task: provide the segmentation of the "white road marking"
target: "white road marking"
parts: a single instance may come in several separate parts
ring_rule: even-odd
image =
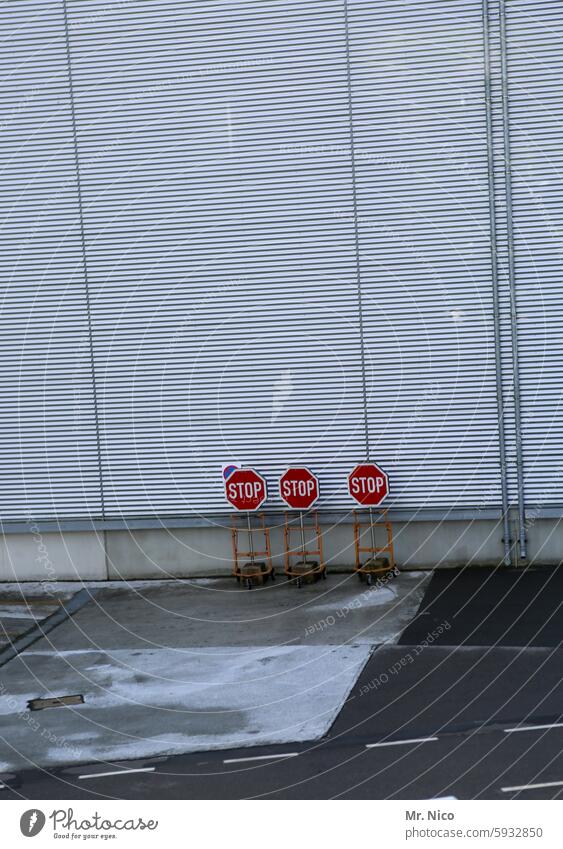
[[[427,737],[425,738],[414,738],[405,740],[389,741],[382,742],[369,744],[366,744],[365,748],[371,748],[391,746],[398,745],[404,745],[416,743],[420,743],[436,741],[440,738],[436,737]]]
[[[534,725],[517,727],[508,729],[504,729],[504,733],[513,733],[527,731],[543,730],[555,728],[563,728],[563,723],[551,723],[553,724]]]
[[[298,756],[299,753],[295,752],[290,753],[266,755],[250,757],[229,759],[224,759],[223,762],[225,764],[240,763],[244,762],[257,761],[285,758],[294,757]]]
[[[7,789],[7,785],[6,785],[2,783],[0,783],[0,790]]]
[[[509,787],[502,787],[501,791],[506,793],[509,792],[513,792],[525,790],[539,789],[552,787],[563,786],[563,781],[557,781],[553,782],[548,782],[517,786]]]
[[[154,766],[150,767],[130,769],[88,774],[79,775],[77,779],[82,780],[111,776],[131,774],[133,773],[152,772],[156,769]]]

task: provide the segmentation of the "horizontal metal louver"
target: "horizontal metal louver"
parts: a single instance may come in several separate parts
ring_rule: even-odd
[[[468,0],[445,2],[374,3],[369,0],[349,0],[350,48],[358,222],[371,451],[392,475],[396,505],[421,507],[497,507],[501,504],[492,304],[481,3]]]
[[[563,168],[563,10],[559,2],[529,2],[510,0],[506,5],[507,55],[514,236],[515,276],[518,322],[518,341],[522,420],[524,485],[528,518],[532,523],[542,509],[561,505],[563,497],[563,391],[561,379],[561,363],[563,359],[563,275],[561,262],[563,190],[562,174]]]
[[[499,508],[500,493],[482,15],[481,0],[382,2],[346,0],[117,0],[11,0],[0,5],[4,39],[0,62],[2,119],[0,336],[3,452],[0,515],[3,520],[208,516],[226,509],[220,465],[237,460],[266,474],[273,507],[279,506],[275,482],[288,463],[306,463],[321,477],[322,507],[349,508],[345,473],[366,455],[365,410],[371,456],[390,473],[393,506],[417,511]],[[560,367],[563,351],[560,244],[563,15],[559,3],[506,0],[510,143],[525,486],[528,511],[560,505],[563,496]],[[507,204],[498,1],[488,3],[503,387],[510,501],[517,503]]]
[[[0,357],[2,364],[0,375],[0,435],[2,446],[0,497],[0,518],[34,522],[41,518],[100,516],[100,486],[81,235],[62,5],[57,2],[32,2],[16,0],[0,4],[2,48],[0,52],[0,135],[3,159],[0,169]]]
[[[106,516],[206,514],[227,508],[221,478],[221,463],[240,461],[265,473],[275,505],[277,477],[290,462],[308,463],[320,476],[326,504],[348,504],[344,473],[365,454],[346,62],[343,6],[340,0],[301,2],[130,2],[122,5],[69,0],[68,11],[96,366]]]

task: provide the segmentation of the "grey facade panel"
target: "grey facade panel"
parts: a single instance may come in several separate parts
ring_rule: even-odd
[[[81,1],[68,4],[96,366],[106,516],[204,514],[226,508],[220,467],[231,460],[254,466],[266,475],[274,505],[277,501],[276,480],[290,462],[309,463],[321,477],[325,506],[345,504],[345,472],[364,455],[363,398],[360,354],[343,18],[340,0],[311,3],[214,4],[210,19],[208,3],[134,3],[108,10],[97,22],[95,38],[81,22],[85,13]]]
[[[41,518],[101,516],[101,504],[86,295],[62,3],[20,0],[1,4],[0,15],[4,37],[0,63],[0,125],[3,157],[0,178],[1,258],[0,309],[0,376],[2,461],[0,508],[1,518],[34,521]]]
[[[563,124],[562,54],[563,48],[563,11],[559,3],[537,3],[512,0],[506,5],[509,100],[509,124],[511,143],[515,270],[516,274],[523,442],[524,486],[528,512],[533,517],[546,505],[563,501],[563,393],[560,376],[563,357],[563,283],[561,264],[563,190],[562,186],[563,154],[561,135]]]
[[[377,4],[364,0],[349,2],[352,85],[361,279],[369,407],[370,452],[392,475],[395,495],[393,505],[454,508],[479,505],[485,497],[490,508],[501,503],[492,304],[481,13],[481,2]]]
[[[346,472],[369,452],[390,474],[393,510],[480,513],[501,508],[495,364],[482,16],[479,0],[398,3],[357,0],[175,2],[168,0],[14,2],[0,10],[9,20],[8,48],[0,59],[4,141],[1,324],[4,452],[0,516],[4,521],[49,520],[206,519],[225,509],[220,465],[232,461],[256,466],[268,478],[272,507],[279,507],[275,481],[288,463],[306,463],[319,474],[326,510],[347,510]],[[561,360],[560,215],[560,52],[563,14],[556,3],[512,0],[506,3],[518,331],[526,500],[555,509],[563,502],[559,373]],[[499,2],[489,2],[495,165],[494,196],[502,329],[502,371],[510,502],[518,502],[504,165],[505,149],[500,71]]]

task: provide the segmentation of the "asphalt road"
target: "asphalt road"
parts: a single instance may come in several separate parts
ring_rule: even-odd
[[[559,798],[563,791],[563,725],[558,728],[520,731],[496,727],[396,741],[323,741],[316,745],[215,752],[123,764],[108,764],[56,770],[51,774],[37,770],[19,775],[2,792],[3,798],[52,799],[114,798],[119,799],[229,799],[256,798],[279,799],[426,799],[453,796],[462,799],[536,798],[541,799]]]
[[[560,645],[563,640],[563,567],[556,568],[512,569],[490,569],[438,570],[433,576],[417,615],[403,633],[399,642],[405,644],[420,643],[430,631],[446,620],[452,626],[439,634],[434,644],[448,645],[542,647]]]
[[[293,799],[353,798],[358,799],[426,799],[454,796],[460,799],[553,799],[563,795],[563,697],[560,598],[561,570],[516,573],[470,570],[434,575],[416,617],[405,630],[399,645],[377,647],[327,736],[317,743],[217,751],[124,763],[109,763],[25,772],[5,777],[1,797],[37,799],[116,798],[120,799],[169,798],[216,799],[260,798]]]

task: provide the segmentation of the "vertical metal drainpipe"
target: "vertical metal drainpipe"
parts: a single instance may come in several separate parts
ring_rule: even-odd
[[[361,271],[356,176],[354,122],[352,98],[352,88],[349,33],[348,12],[348,0],[343,0],[343,7],[346,65],[349,129],[351,153],[352,199],[356,265],[358,317],[361,366],[365,447],[365,460],[370,460],[369,420],[368,409],[365,350],[365,342],[361,280]]]
[[[99,481],[101,519],[105,518],[105,507],[104,486],[99,416],[99,410],[94,349],[91,302],[86,249],[79,155],[75,103],[68,17],[67,0],[63,0],[62,5],[64,24],[68,79],[69,103],[70,107],[73,141],[74,160],[76,175],[76,186],[80,240],[83,264],[85,290],[85,303],[88,333],[88,339],[93,406],[95,425],[97,461]],[[105,546],[107,562],[107,550]]]
[[[512,194],[510,133],[509,118],[508,75],[506,40],[506,17],[505,0],[499,0],[500,37],[502,95],[503,135],[505,192],[506,200],[508,267],[508,275],[510,304],[512,368],[513,382],[515,429],[516,467],[518,506],[518,534],[520,559],[527,559],[527,546],[525,516],[525,503],[521,414],[521,403],[519,369],[518,328],[516,293],[515,261]]]
[[[496,225],[493,134],[489,32],[489,15],[488,0],[482,0],[484,69],[484,84],[486,127],[490,238],[494,336],[495,368],[499,442],[504,554],[504,565],[511,565],[511,548],[506,453],[504,426],[504,408],[502,378],[500,315],[498,271],[497,232]]]

